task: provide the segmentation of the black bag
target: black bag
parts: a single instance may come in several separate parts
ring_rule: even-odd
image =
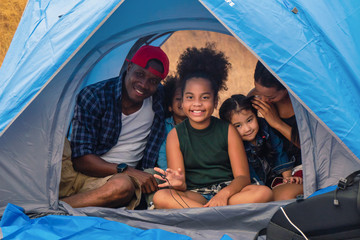
[[[266,229],[267,240],[278,240],[287,239],[298,240],[309,239],[313,240],[324,239],[353,239],[351,240],[360,239],[360,171],[356,171],[345,179],[340,179],[336,190],[308,198],[304,200],[294,202],[279,209],[272,217]]]

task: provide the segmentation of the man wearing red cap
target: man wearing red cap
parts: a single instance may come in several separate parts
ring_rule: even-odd
[[[66,159],[66,155],[70,156],[69,148],[65,147],[63,160],[62,177],[59,194],[62,200],[74,207],[96,206],[117,207],[125,206],[129,209],[133,209],[140,203],[141,193],[152,193],[158,189],[156,181],[152,175],[141,170],[148,168],[154,168],[158,156],[158,152],[164,137],[163,91],[160,82],[168,74],[169,66],[169,61],[165,53],[158,47],[146,45],[140,48],[128,62],[127,71],[119,77],[100,82],[84,88],[78,95],[72,123],[73,127],[71,138],[71,161]]]

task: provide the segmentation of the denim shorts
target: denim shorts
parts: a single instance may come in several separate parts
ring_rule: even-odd
[[[216,194],[200,194],[208,201],[210,201],[215,195]]]

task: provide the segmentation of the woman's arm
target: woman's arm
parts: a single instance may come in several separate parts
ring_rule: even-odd
[[[231,125],[229,125],[228,136],[228,151],[232,170],[234,178],[232,182],[228,186],[224,188],[220,191],[204,206],[206,207],[219,206],[223,206],[228,205],[228,199],[235,194],[241,191],[243,188],[251,183],[250,178],[249,168],[247,158],[242,140],[236,129]]]
[[[263,116],[270,126],[275,129],[279,132],[287,139],[291,142],[297,147],[300,148],[299,143],[294,143],[291,138],[292,134],[292,127],[287,124],[283,121],[280,118],[277,110],[273,104],[265,102],[260,99],[256,98],[254,98],[252,102],[253,102],[253,107],[259,111]]]

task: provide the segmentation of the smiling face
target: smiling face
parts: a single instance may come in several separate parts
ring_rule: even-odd
[[[216,106],[216,103],[214,95],[214,91],[212,90],[210,81],[207,79],[199,77],[195,77],[187,80],[184,90],[182,107],[185,114],[189,119],[189,121],[192,127],[198,129],[204,129],[210,125],[210,118]]]
[[[256,82],[253,84],[255,84],[256,94],[260,96],[261,98],[261,100],[272,103],[276,103],[282,101],[286,97],[288,93],[286,89],[279,90],[275,87],[265,87],[260,84]]]
[[[175,92],[173,97],[171,106],[169,106],[169,111],[172,112],[174,121],[175,121],[175,124],[177,124],[183,121],[186,117],[182,107],[182,95],[181,88],[177,88],[177,89]]]
[[[231,122],[235,127],[239,133],[243,141],[247,141],[250,142],[255,145],[256,141],[256,135],[259,131],[259,127],[257,119],[254,113],[250,110],[245,110],[245,109],[238,112],[234,112],[231,117]]]
[[[155,93],[160,82],[161,78],[155,75],[149,71],[133,63],[129,63],[127,70],[127,75],[126,73],[124,84],[125,88],[124,88],[123,104],[128,105],[137,105],[142,104],[143,100],[151,96]],[[150,60],[148,66],[161,72],[163,67],[158,63],[151,61]]]

